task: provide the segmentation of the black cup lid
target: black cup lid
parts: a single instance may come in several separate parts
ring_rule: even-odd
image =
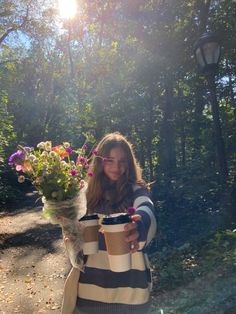
[[[79,221],[84,221],[98,219],[98,215],[97,214],[94,214],[90,215],[86,215],[82,217]]]
[[[118,216],[112,216],[104,217],[102,221],[102,224],[105,225],[112,225],[119,224],[128,223],[132,220],[130,220],[130,216],[127,214],[122,214]]]

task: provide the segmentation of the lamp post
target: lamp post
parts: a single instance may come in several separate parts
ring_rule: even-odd
[[[194,54],[199,67],[202,73],[206,76],[210,93],[214,126],[215,132],[215,137],[217,149],[217,154],[219,166],[219,170],[222,177],[226,178],[228,175],[228,170],[226,157],[224,140],[222,135],[222,131],[220,118],[219,107],[216,94],[216,87],[215,78],[221,53],[221,47],[214,33],[206,32],[200,37],[194,45]]]

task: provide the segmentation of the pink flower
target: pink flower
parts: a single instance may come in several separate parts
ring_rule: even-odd
[[[93,152],[94,155],[97,155],[98,153],[97,149],[94,149]]]
[[[92,177],[93,176],[93,172],[92,171],[88,171],[87,175],[88,173],[88,176]]]
[[[135,212],[137,210],[133,207],[129,207],[127,210],[129,215],[133,215]]]
[[[71,171],[70,169],[70,173],[72,176],[76,176],[77,175],[77,171],[73,169]]]
[[[88,162],[86,161],[88,160],[84,157],[79,157],[79,161],[82,163]]]
[[[23,171],[23,166],[21,165],[16,165],[16,171]]]
[[[82,147],[83,150],[87,150],[87,148],[88,148],[86,144],[85,143]]]
[[[32,167],[28,161],[26,161],[21,165],[16,165],[16,171],[28,172],[29,170],[29,172],[32,171]]]
[[[73,150],[71,147],[66,147],[65,149],[67,153],[72,154]]]

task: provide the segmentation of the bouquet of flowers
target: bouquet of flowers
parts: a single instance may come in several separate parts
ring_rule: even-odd
[[[50,218],[52,222],[61,225],[64,236],[70,239],[67,249],[70,260],[73,266],[81,269],[83,265],[82,242],[82,233],[78,220],[86,214],[86,184],[85,177],[94,175],[88,170],[89,166],[88,163],[89,159],[86,156],[87,145],[83,145],[81,149],[75,150],[67,143],[53,147],[51,141],[46,141],[38,144],[36,149],[29,147],[18,146],[18,150],[9,157],[9,165],[15,168],[18,173],[18,181],[21,183],[29,179],[42,196],[42,200],[44,205],[43,212],[46,217]]]

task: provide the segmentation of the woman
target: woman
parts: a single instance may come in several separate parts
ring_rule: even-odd
[[[112,133],[105,136],[99,143],[91,165],[93,176],[89,179],[87,193],[88,214],[97,213],[102,216],[126,211],[130,206],[136,209],[135,213],[132,217],[132,222],[125,225],[125,230],[129,232],[126,241],[130,243],[131,251],[131,270],[124,272],[114,272],[110,270],[106,248],[104,240],[104,235],[100,232],[99,239],[99,252],[93,255],[89,255],[86,263],[84,272],[79,274],[79,271],[74,269],[68,279],[69,285],[71,285],[69,278],[77,278],[73,282],[72,286],[77,286],[76,280],[78,280],[77,298],[76,309],[74,313],[88,314],[99,313],[111,313],[130,314],[147,313],[150,308],[150,300],[151,278],[147,255],[145,253],[145,248],[155,235],[156,229],[156,223],[153,211],[153,205],[141,175],[141,170],[135,158],[132,147],[125,137],[118,133]]]

